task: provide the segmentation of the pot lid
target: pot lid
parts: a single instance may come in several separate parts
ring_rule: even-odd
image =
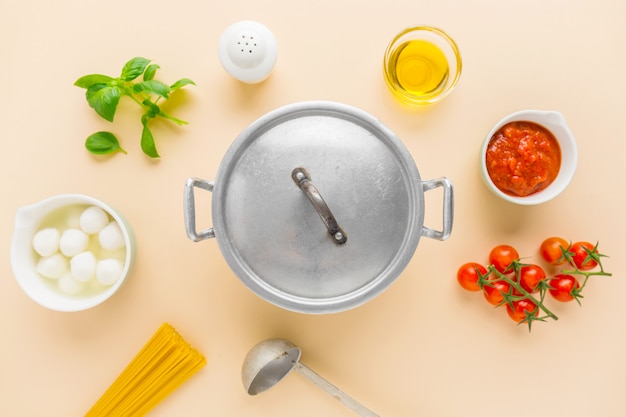
[[[328,102],[304,102],[283,107],[260,118],[241,133],[229,149],[220,166],[214,186],[212,206],[215,235],[222,253],[232,269],[249,288],[267,300],[286,309],[310,313],[323,313],[344,310],[364,303],[388,287],[406,267],[418,244],[423,224],[423,192],[418,171],[408,151],[397,137],[379,121],[365,112],[343,104]],[[325,204],[326,212],[314,203],[318,197]],[[340,230],[331,231],[333,219]],[[323,219],[327,213],[333,217]]]

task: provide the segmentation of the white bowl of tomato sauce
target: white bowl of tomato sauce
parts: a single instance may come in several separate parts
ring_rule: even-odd
[[[481,174],[486,185],[495,194],[505,200],[522,205],[532,205],[544,203],[559,195],[569,184],[576,170],[578,155],[575,139],[562,114],[555,111],[523,110],[511,114],[498,121],[487,135],[481,148]]]

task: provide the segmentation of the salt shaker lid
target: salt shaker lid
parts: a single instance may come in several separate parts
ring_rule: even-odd
[[[218,49],[220,62],[226,71],[235,78],[245,83],[258,83],[266,79],[272,70],[277,59],[277,42],[272,32],[265,26],[259,22],[248,20],[243,20],[233,24],[226,29],[221,36]]]

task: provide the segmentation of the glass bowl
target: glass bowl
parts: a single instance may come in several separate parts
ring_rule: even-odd
[[[434,103],[449,95],[459,80],[462,68],[462,59],[457,45],[453,39],[441,29],[429,26],[415,26],[406,29],[395,36],[386,49],[384,57],[383,68],[385,82],[394,96],[403,103],[411,105],[424,105]]]

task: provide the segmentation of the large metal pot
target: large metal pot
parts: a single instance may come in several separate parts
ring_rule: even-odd
[[[361,110],[339,103],[314,101],[288,105],[264,115],[243,131],[230,147],[221,163],[214,182],[192,177],[186,181],[184,197],[186,234],[194,241],[215,238],[226,261],[242,282],[260,297],[284,309],[306,313],[328,313],[346,310],[362,304],[381,293],[401,274],[414,254],[421,236],[443,240],[450,236],[453,217],[453,190],[451,182],[445,178],[422,181],[411,155],[396,135],[375,118]],[[443,223],[441,231],[424,226],[424,192],[443,186]],[[213,227],[197,232],[194,193],[196,188],[211,191]]]

